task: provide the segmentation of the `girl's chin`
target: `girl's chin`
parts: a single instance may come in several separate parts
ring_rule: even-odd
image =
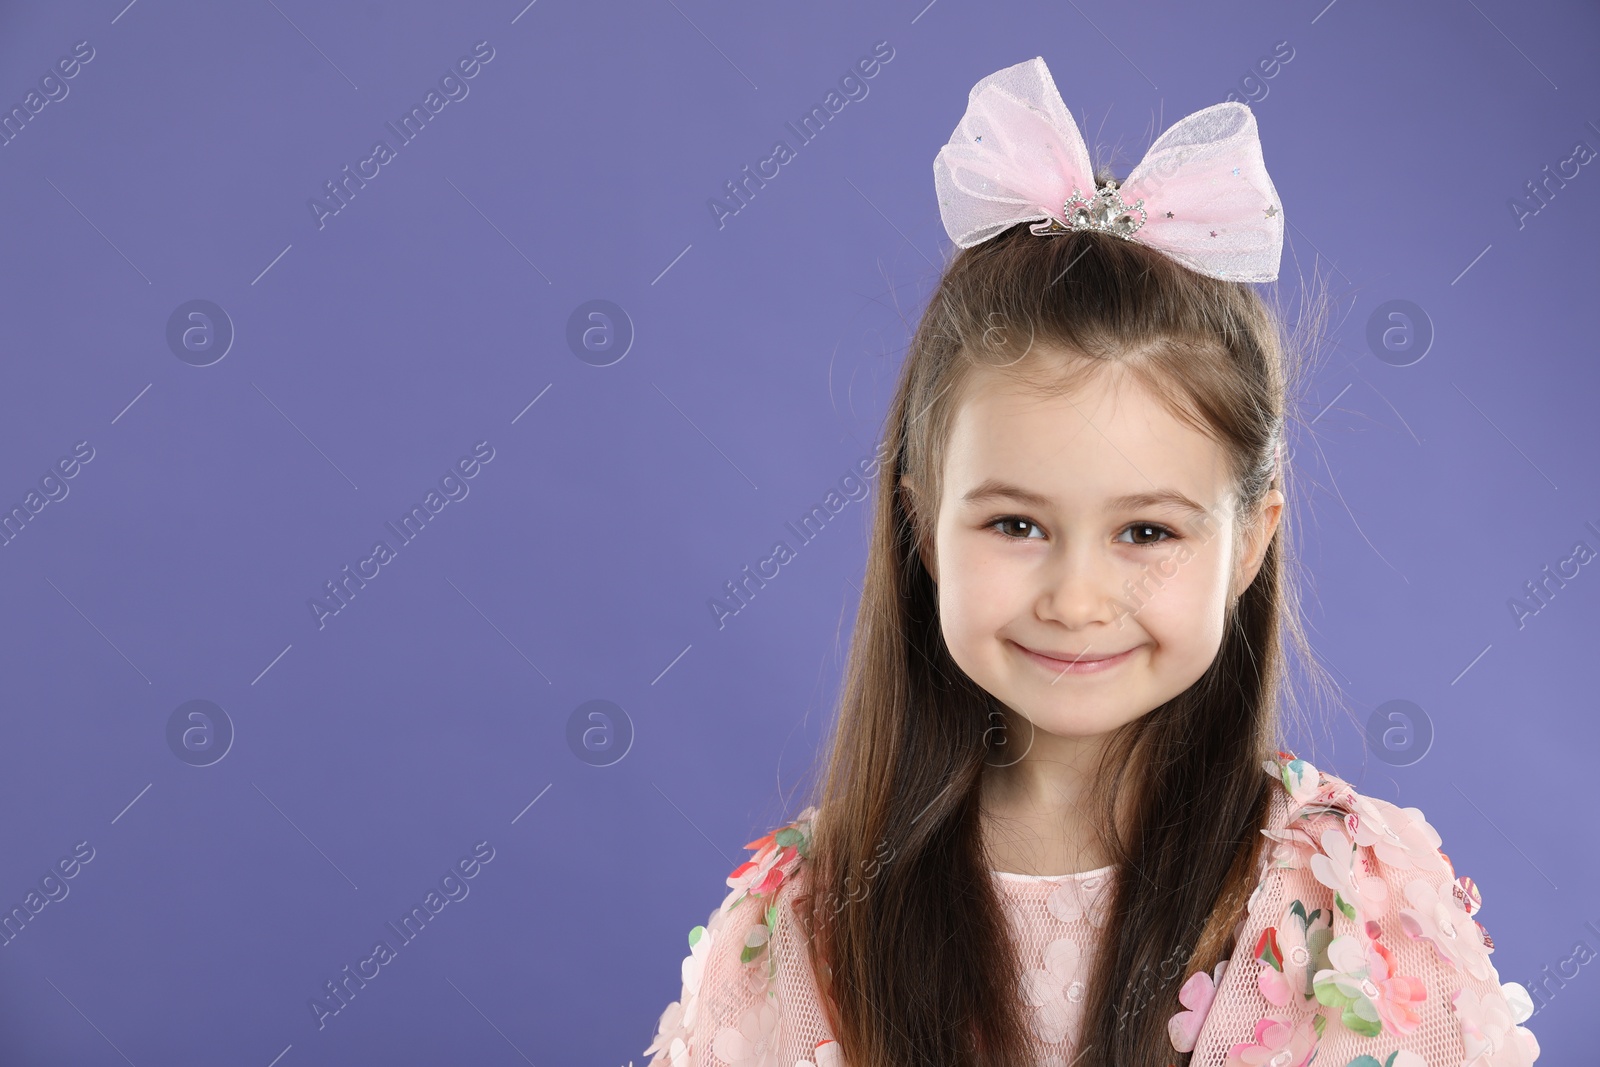
[[[1084,742],[1099,739],[1137,716],[1126,716],[1078,707],[1070,711],[1050,709],[1023,713],[1022,730],[1034,732],[1036,742],[1048,739],[1066,742]]]

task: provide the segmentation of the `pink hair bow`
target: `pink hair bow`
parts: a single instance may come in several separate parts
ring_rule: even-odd
[[[1164,131],[1123,182],[1097,186],[1083,136],[1066,107],[1041,56],[988,75],[972,88],[965,115],[934,161],[935,181],[944,228],[958,247],[971,247],[1022,221],[1039,220],[1030,231],[1042,235],[1092,228],[1148,245],[1202,274],[1230,281],[1263,282],[1278,278],[1284,221],[1275,188],[1265,169],[1254,114],[1243,103],[1225,102],[1194,112]]]

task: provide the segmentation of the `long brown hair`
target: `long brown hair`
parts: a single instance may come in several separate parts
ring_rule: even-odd
[[[986,857],[979,819],[979,786],[1001,704],[957,667],[942,639],[936,590],[922,559],[934,541],[945,441],[974,369],[1018,367],[1029,350],[1049,346],[1048,378],[1062,388],[1107,364],[1119,364],[1181,417],[1219,442],[1231,466],[1242,516],[1248,517],[1288,467],[1275,464],[1295,379],[1296,344],[1254,286],[1202,276],[1139,243],[1093,232],[1040,237],[1021,224],[955,255],[945,269],[911,343],[887,417],[867,563],[830,754],[821,773],[809,860],[810,891],[798,907],[811,934],[809,958],[846,1060],[855,1067],[1019,1067],[1037,1056],[1018,997],[1020,966]],[[1225,958],[1256,877],[1269,794],[1260,763],[1284,744],[1278,696],[1285,679],[1280,627],[1291,636],[1314,681],[1321,681],[1286,570],[1288,507],[1255,579],[1233,606],[1213,665],[1189,689],[1112,734],[1090,792],[1102,845],[1119,874],[1087,994],[1076,1064],[1153,1067],[1188,1061],[1171,1049],[1166,1026],[1184,978]],[[1298,325],[1320,324],[1320,303]]]

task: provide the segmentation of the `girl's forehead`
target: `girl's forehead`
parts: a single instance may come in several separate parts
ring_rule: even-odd
[[[1169,487],[1193,498],[1215,500],[1225,485],[1227,458],[1219,443],[1173,413],[1169,405],[1135,380],[1098,375],[1069,392],[1042,390],[1000,375],[986,374],[966,392],[952,421],[945,452],[945,496],[959,496],[980,482],[997,479],[1024,486],[1063,502],[1100,496],[1108,498]]]

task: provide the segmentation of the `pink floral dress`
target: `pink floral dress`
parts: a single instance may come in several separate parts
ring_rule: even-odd
[[[1527,1067],[1539,1056],[1538,1042],[1523,1023],[1533,1011],[1530,996],[1517,982],[1502,983],[1490,959],[1494,943],[1476,919],[1482,896],[1470,878],[1457,876],[1422,812],[1358,794],[1349,784],[1286,752],[1263,765],[1275,782],[1259,879],[1236,933],[1233,957],[1186,979],[1167,1029],[1175,1052],[1192,1052],[1190,1067],[1306,1067],[1315,1056],[1320,1067]],[[748,844],[754,855],[728,875],[728,896],[703,925],[691,929],[680,998],[664,1010],[648,1054],[650,1067],[849,1067],[831,1031],[809,965],[803,931],[790,903],[805,886],[813,806],[794,822]],[[1104,912],[1117,871],[1110,867],[1071,875],[1034,876],[992,871],[1024,967],[1018,993],[1043,1067],[1066,1067],[1075,1059],[1089,968],[1104,935]],[[874,867],[858,879],[868,893]]]

